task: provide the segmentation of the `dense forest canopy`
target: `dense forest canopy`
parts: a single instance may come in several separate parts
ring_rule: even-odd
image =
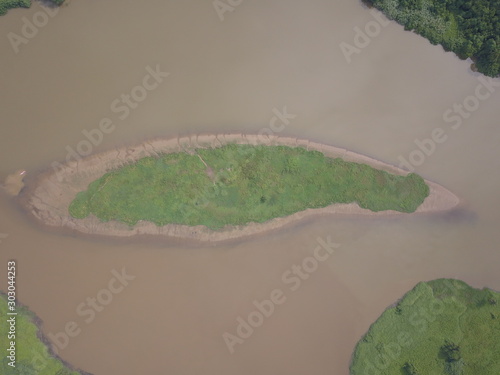
[[[475,61],[478,71],[493,78],[500,75],[500,0],[386,0],[372,0],[369,2],[382,11],[390,18],[405,26],[405,29],[414,31],[428,39],[433,44],[440,44],[447,50],[453,51],[462,59],[471,58]]]

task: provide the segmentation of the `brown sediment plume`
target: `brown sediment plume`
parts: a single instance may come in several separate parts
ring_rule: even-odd
[[[16,172],[7,176],[4,182],[1,186],[9,195],[13,196],[17,196],[24,187],[24,179],[26,174],[26,170],[17,170]]]
[[[366,164],[378,169],[397,175],[405,175],[409,172],[389,164],[340,148],[296,138],[242,134],[214,134],[210,135],[195,135],[177,138],[149,140],[137,145],[92,155],[83,159],[66,163],[61,167],[41,174],[22,191],[20,201],[37,220],[49,227],[64,228],[87,234],[120,237],[128,237],[142,235],[162,236],[174,239],[186,239],[204,242],[219,242],[237,239],[275,230],[308,217],[327,214],[381,216],[409,214],[391,210],[376,212],[361,208],[356,203],[344,204],[333,204],[323,208],[307,209],[285,217],[274,218],[264,223],[250,223],[240,226],[227,226],[218,230],[212,230],[202,225],[192,226],[173,224],[158,226],[153,222],[141,221],[132,227],[117,221],[102,222],[92,214],[83,219],[77,219],[70,216],[68,208],[78,192],[86,190],[89,184],[108,172],[148,156],[157,156],[164,153],[183,152],[194,153],[194,149],[219,147],[229,143],[260,145],[283,145],[293,147],[301,147],[322,152],[325,156],[333,158],[340,157],[347,161]],[[439,212],[452,209],[459,204],[459,199],[452,193],[440,185],[426,180],[430,190],[429,195],[413,214]]]

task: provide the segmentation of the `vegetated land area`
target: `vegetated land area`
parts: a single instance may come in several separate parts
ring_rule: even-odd
[[[31,0],[0,0],[0,15],[2,15],[6,14],[9,9],[18,8],[28,8],[31,6],[32,2]],[[49,0],[56,5],[60,5],[65,1],[63,0]]]
[[[408,30],[412,30],[425,37],[433,44],[440,44],[447,50],[454,51],[461,59],[472,58],[478,71],[488,76],[497,77],[500,73],[500,0],[365,0],[382,11],[390,18],[403,25]]]
[[[324,207],[334,203],[346,203],[357,202],[359,206],[374,211],[393,210],[413,213],[429,194],[429,187],[421,177],[415,174],[399,176],[375,169],[367,165],[326,157],[323,153],[298,147],[278,146],[258,146],[230,144],[219,148],[197,149],[189,153],[183,152],[164,154],[159,157],[145,157],[132,164],[110,172],[90,184],[87,190],[77,194],[69,208],[70,214],[76,218],[84,218],[92,213],[103,221],[116,220],[132,225],[141,220],[151,221],[159,225],[171,224],[203,225],[216,230],[226,225],[242,225],[251,222],[264,222],[273,218],[286,216],[306,209]]]
[[[432,281],[420,283],[400,300],[397,305],[386,310],[370,328],[368,332],[356,346],[350,370],[351,375],[441,375],[500,375],[500,293],[485,288],[481,290],[473,288],[461,281],[450,279],[440,279]]]
[[[10,324],[7,320],[13,317],[7,315],[9,307],[7,302],[7,298],[4,294],[0,294],[0,315],[3,319],[0,323],[0,346],[2,349],[2,361],[0,364],[0,374],[5,375],[81,375],[79,372],[72,370],[65,366],[63,362],[50,354],[48,348],[41,340],[39,335],[38,326],[35,324],[36,318],[33,313],[26,308],[18,305],[16,308],[17,315],[15,315],[16,325],[15,338],[9,338],[10,328]],[[15,368],[7,364],[12,361],[8,358],[11,341],[15,342],[16,353],[15,364]]]

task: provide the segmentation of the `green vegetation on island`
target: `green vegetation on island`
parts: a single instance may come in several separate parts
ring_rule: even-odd
[[[447,50],[452,51],[463,59],[472,58],[475,62],[478,71],[488,76],[495,77],[500,74],[500,0],[364,0],[368,3],[372,4],[386,14],[388,18],[393,19],[404,26],[406,30],[412,30],[426,38],[434,45],[440,44]]]
[[[414,212],[429,194],[429,187],[421,177],[415,174],[404,176],[394,175],[367,165],[345,161],[340,158],[332,159],[317,151],[309,151],[300,147],[229,144],[218,148],[197,149],[189,153],[184,152],[164,154],[158,157],[147,157],[108,173],[90,184],[86,191],[79,192],[70,205],[69,212],[74,218],[84,218],[93,213],[102,221],[117,220],[133,226],[140,220],[153,222],[160,226],[165,224],[204,225],[212,229],[222,228],[226,225],[242,225],[252,222],[261,223],[277,217],[282,217],[310,208],[320,208],[335,203],[358,203],[360,207],[374,211],[393,210],[403,212]]]
[[[0,15],[2,15],[6,14],[9,9],[18,8],[30,8],[33,1],[29,0],[0,0]],[[56,5],[60,6],[64,1],[65,0],[49,0]]]
[[[0,294],[0,316],[2,316],[2,321],[0,324],[0,346],[2,349],[2,361],[0,364],[0,374],[7,375],[81,375],[81,373],[68,368],[62,361],[52,355],[41,337],[36,321],[35,315],[26,308],[17,304],[16,309],[17,315],[8,316],[9,308],[7,298],[4,294]],[[11,342],[15,343],[15,361],[10,357]],[[9,320],[14,317],[15,323],[15,331],[11,330],[11,326]]]
[[[452,279],[441,279],[432,281],[419,283],[394,306],[387,309],[370,328],[368,332],[358,343],[355,349],[350,369],[351,375],[494,375],[500,374],[500,293],[485,288],[481,290],[473,288],[461,281]]]

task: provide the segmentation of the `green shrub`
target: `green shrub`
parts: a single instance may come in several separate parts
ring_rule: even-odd
[[[403,367],[403,370],[405,374],[406,375],[419,375],[419,374],[415,367],[412,363],[408,362],[407,361]]]
[[[5,15],[9,9],[20,8],[30,8],[32,3],[31,0],[0,0],[0,15]],[[59,6],[63,4],[64,0],[49,0],[54,4]]]
[[[25,8],[29,8],[31,5],[31,0],[0,0],[0,15],[2,15],[6,14],[9,9],[22,7]]]
[[[461,359],[460,348],[458,345],[452,342],[448,341],[447,340],[445,344],[441,349],[441,350],[447,362],[457,361]]]

